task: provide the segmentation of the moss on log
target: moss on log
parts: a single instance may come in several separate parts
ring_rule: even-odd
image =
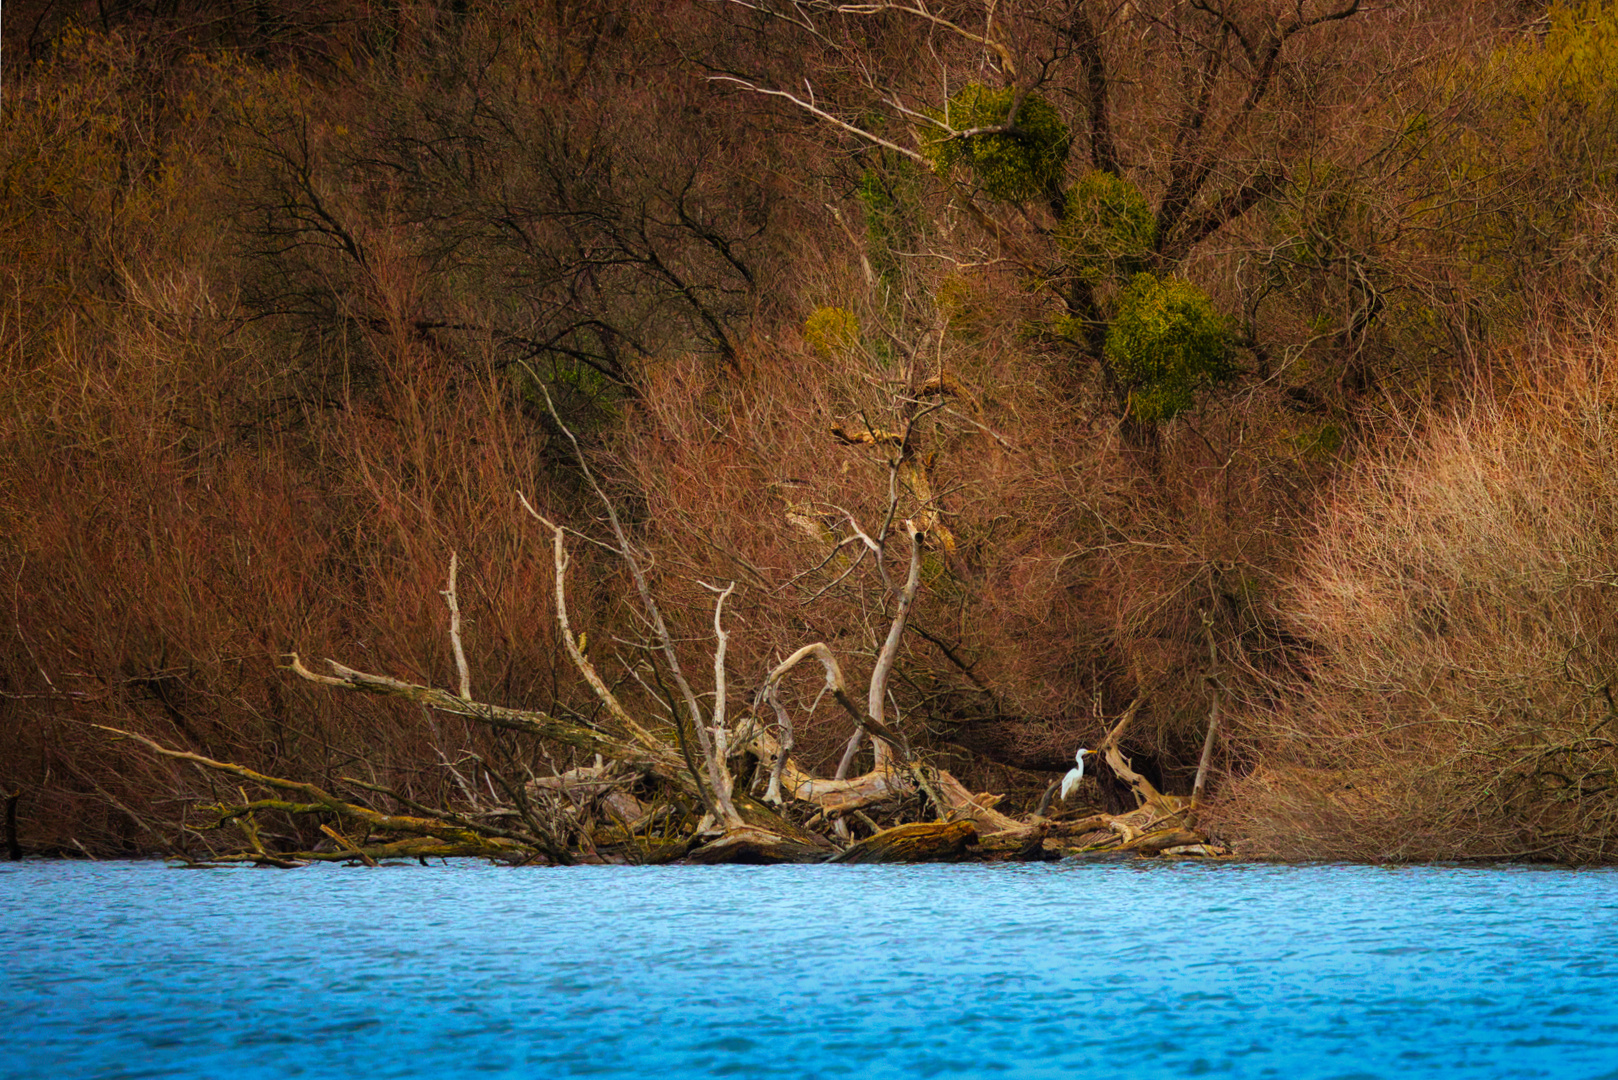
[[[969,819],[949,822],[931,822],[902,825],[879,832],[855,844],[831,861],[839,863],[904,863],[963,860],[967,854],[966,848],[978,838],[976,824]]]

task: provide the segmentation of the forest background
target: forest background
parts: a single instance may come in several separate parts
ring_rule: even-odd
[[[1618,850],[1618,460],[1614,456],[1613,278],[1618,272],[1618,3],[1141,0],[879,3],[563,0],[523,5],[322,0],[15,0],[5,6],[0,124],[0,776],[29,851],[162,851],[215,780],[111,738],[97,724],[313,784],[359,773],[431,804],[488,789],[513,768],[553,775],[587,759],[394,700],[331,692],[288,674],[288,655],[327,656],[423,685],[457,680],[441,590],[454,552],[469,676],[483,700],[587,720],[600,708],[558,638],[551,543],[514,494],[594,538],[606,527],[564,425],[621,510],[692,668],[712,648],[713,588],[728,585],[736,711],[784,655],[817,638],[867,666],[879,652],[894,600],[849,531],[896,511],[926,532],[921,582],[889,687],[894,721],[919,754],[1024,809],[1134,702],[1127,754],[1160,789],[1188,792],[1215,701],[1222,716],[1206,824],[1239,852],[1281,857],[1611,859]],[[574,543],[568,600],[591,655],[626,696],[651,668],[632,576],[603,547]],[[829,773],[850,726],[808,678],[781,686],[798,712],[797,755]],[[1114,810],[1128,791],[1102,766],[1092,798]]]

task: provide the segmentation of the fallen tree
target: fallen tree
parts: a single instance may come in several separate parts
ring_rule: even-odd
[[[507,774],[480,762],[503,791],[486,800],[462,782],[467,806],[424,806],[397,790],[350,776],[338,777],[341,793],[168,747],[130,731],[104,729],[160,755],[263,788],[269,796],[208,804],[209,823],[187,830],[207,845],[210,860],[290,866],[318,860],[353,860],[368,864],[396,857],[478,856],[516,863],[588,861],[731,863],[932,861],[971,858],[1040,858],[1067,839],[1104,833],[1083,850],[1213,851],[1195,827],[1191,801],[1164,795],[1131,768],[1118,743],[1140,703],[1131,707],[1103,741],[1100,753],[1137,794],[1141,807],[1128,815],[1085,818],[1082,829],[1043,818],[1014,819],[915,752],[889,702],[888,686],[920,584],[928,533],[914,522],[938,519],[931,506],[912,518],[900,518],[901,476],[909,460],[910,428],[893,440],[887,513],[874,535],[843,511],[848,531],[831,552],[856,549],[844,577],[868,555],[892,612],[860,704],[852,696],[840,661],[823,640],[801,646],[766,674],[739,719],[732,720],[725,608],[737,585],[712,586],[712,687],[700,693],[689,677],[641,556],[582,451],[553,409],[551,414],[572,445],[583,475],[604,509],[610,539],[590,538],[550,519],[519,493],[521,508],[549,534],[554,572],[554,611],[564,652],[601,707],[590,716],[509,708],[475,699],[462,641],[454,554],[444,596],[459,687],[455,692],[366,672],[331,659],[320,673],[290,653],[287,668],[299,678],[339,691],[388,696],[590,756],[595,760],[549,777]],[[608,548],[632,578],[648,638],[635,644],[646,670],[631,673],[666,714],[655,719],[638,710],[603,676],[571,622],[567,588],[570,535]],[[794,757],[794,723],[779,691],[784,678],[811,660],[822,668],[824,689],[847,715],[852,729],[834,776],[817,776]],[[270,851],[258,834],[255,816],[265,813],[318,817],[327,840],[318,851]],[[212,839],[234,825],[247,845],[221,853]],[[870,770],[848,775],[866,739],[870,739]],[[370,805],[380,797],[410,812],[387,812]],[[905,546],[902,576],[892,563],[902,535]],[[851,821],[868,835],[855,841]]]

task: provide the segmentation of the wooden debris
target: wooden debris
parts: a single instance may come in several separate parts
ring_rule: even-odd
[[[1176,828],[1152,832],[1138,836],[1118,846],[1115,850],[1132,851],[1142,854],[1157,854],[1169,848],[1198,846],[1206,843],[1206,839],[1199,833],[1186,829]]]
[[[902,825],[887,829],[855,844],[830,861],[841,863],[906,863],[961,860],[965,857],[967,847],[977,839],[977,827],[971,819],[947,822],[929,822]]]
[[[808,844],[755,826],[746,825],[728,831],[715,840],[692,851],[685,857],[687,862],[702,865],[725,864],[763,865],[785,863],[825,862],[827,848]]]

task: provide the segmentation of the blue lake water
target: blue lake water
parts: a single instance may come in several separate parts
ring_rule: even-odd
[[[1618,1078],[1618,871],[1083,863],[999,866],[505,869],[472,863],[424,868],[181,871],[144,863],[0,863],[0,1077],[447,1077],[454,1076],[1033,1077],[1488,1077]]]

